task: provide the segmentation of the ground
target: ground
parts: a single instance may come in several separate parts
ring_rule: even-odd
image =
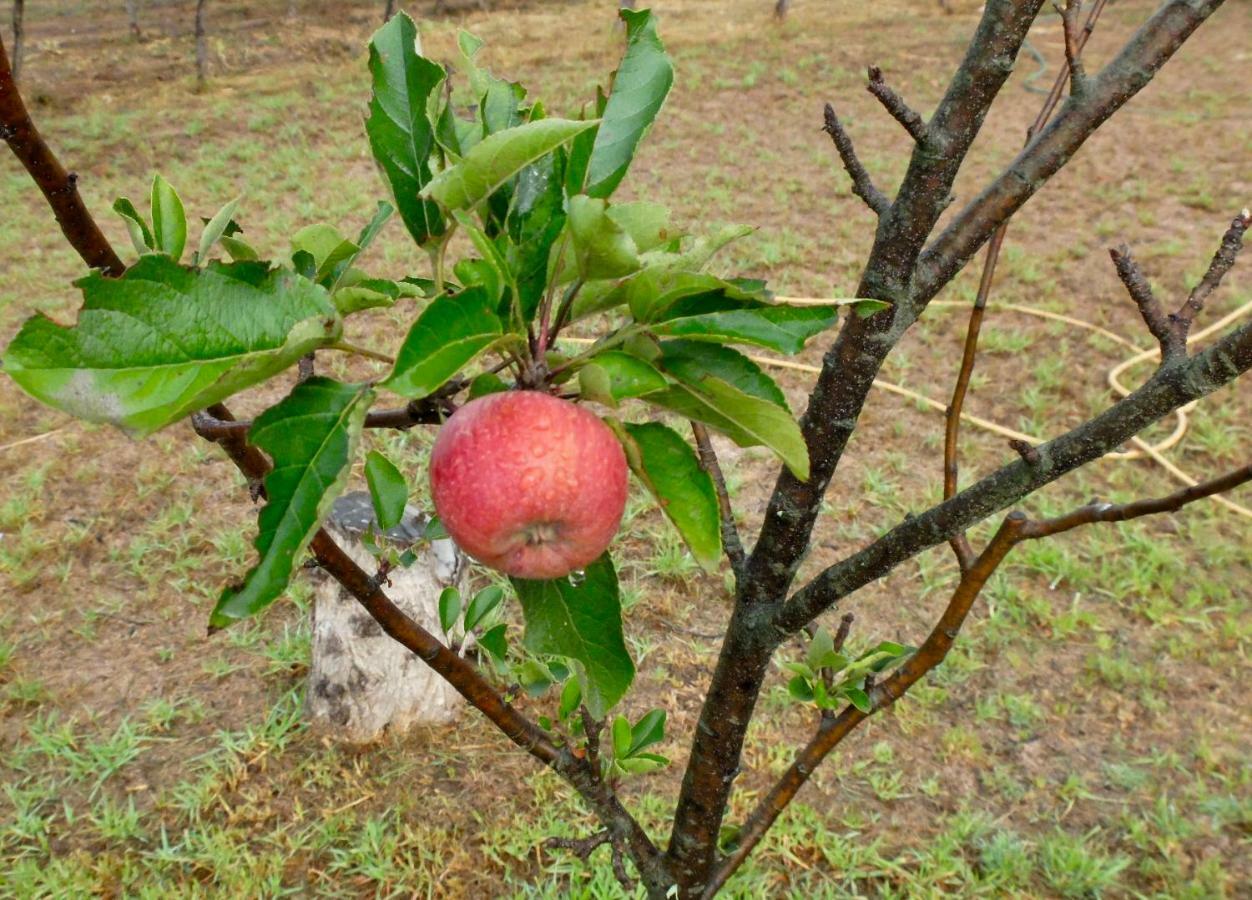
[[[255,514],[231,465],[181,424],[141,443],[35,405],[4,380],[0,391],[0,896],[618,896],[603,849],[585,865],[541,848],[546,836],[586,834],[592,825],[571,793],[470,712],[461,723],[364,748],[337,747],[301,725],[310,585],[303,581],[259,620],[206,637],[207,614],[219,590],[249,565]],[[1210,500],[1148,522],[1090,529],[1020,549],[989,587],[955,653],[927,684],[859,731],[815,778],[728,890],[731,896],[1247,896],[1252,877],[1251,522]],[[192,215],[206,215],[240,192],[246,234],[275,254],[298,225],[323,219],[355,232],[382,196],[360,125],[367,86],[362,48],[383,7],[299,3],[293,20],[283,0],[209,6],[210,82],[196,91],[188,2],[142,7],[143,41],[129,39],[121,6],[59,2],[30,9],[26,87],[35,115],[119,248],[129,247],[122,224],[106,212],[114,196],[141,197],[155,169],[179,186]],[[875,63],[923,111],[935,102],[975,21],[972,4],[797,2],[787,23],[772,22],[767,0],[662,0],[656,5],[679,72],[676,88],[626,191],[667,202],[686,223],[749,222],[758,232],[722,260],[724,271],[765,277],[785,296],[848,296],[873,232],[820,128],[822,102],[835,102],[879,184],[893,186],[907,161],[906,137],[862,89],[865,65]],[[1252,6],[1235,1],[1222,11],[1014,222],[998,276],[995,299],[1077,317],[1148,347],[1151,342],[1111,271],[1105,248],[1127,240],[1162,293],[1177,299],[1202,271],[1229,219],[1252,195],[1246,135]],[[681,763],[728,608],[724,577],[700,575],[656,510],[635,498],[617,548],[629,605],[626,630],[640,673],[628,710],[664,706],[671,722],[663,751]],[[1107,404],[1106,372],[1131,352],[1097,333],[1000,308],[992,311],[968,409],[1000,424],[1043,439]],[[942,417],[920,402],[877,391],[829,496],[805,573],[812,573],[939,494]],[[487,62],[564,111],[584,101],[619,53],[611,3],[549,3],[424,19],[426,50],[449,57],[458,25],[488,39]],[[18,165],[0,162],[0,335],[7,339],[34,309],[72,319],[80,267]],[[1062,54],[1057,17],[1043,15],[956,186],[957,206],[1013,155]],[[939,547],[851,599],[855,640],[918,640],[955,579],[950,551]],[[1169,459],[1200,477],[1246,462],[1252,391],[1243,383],[1201,403]],[[780,673],[770,680],[746,750],[733,819],[739,818],[812,731],[813,713],[788,701]],[[935,307],[890,360],[884,378],[946,403],[964,325],[956,308]],[[1103,461],[1043,493],[1025,508],[1056,511],[1097,495],[1119,499],[1171,491],[1176,484],[1151,460]],[[727,458],[742,528],[756,526],[776,467],[761,454],[744,451]],[[681,768],[626,784],[627,798],[660,840]],[[1152,11],[1149,0],[1124,0],[1109,7],[1089,51],[1093,68]],[[369,258],[379,275],[423,274],[424,261],[393,226]],[[1004,438],[969,426],[962,445],[966,481],[1008,459]],[[1245,259],[1203,315],[1207,323],[1252,301],[1252,264]],[[429,433],[380,438],[421,488]],[[368,318],[353,337],[393,343],[408,308]],[[978,276],[968,271],[940,299],[969,302]],[[808,375],[778,373],[799,413]],[[277,399],[279,387],[237,403],[246,412]],[[330,371],[365,373],[365,364],[337,359]],[[821,335],[802,359],[816,363],[830,338]],[[551,699],[522,701],[537,714]],[[1252,507],[1252,489],[1231,498]]]

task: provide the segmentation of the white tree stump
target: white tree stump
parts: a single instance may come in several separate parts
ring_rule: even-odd
[[[387,635],[362,606],[334,580],[327,577],[315,592],[311,661],[306,694],[306,713],[317,728],[336,740],[357,743],[371,742],[389,734],[401,734],[418,724],[443,724],[456,719],[464,699],[417,656]],[[417,550],[417,560],[409,567],[392,569],[387,593],[397,606],[431,633],[442,635],[438,621],[438,597],[449,584],[464,590],[467,564],[451,540],[443,539]],[[372,573],[378,564],[360,540],[375,518],[368,492],[352,492],[336,500],[325,527],[358,565]],[[428,519],[420,510],[408,506],[403,521],[385,536],[402,551],[418,543]]]

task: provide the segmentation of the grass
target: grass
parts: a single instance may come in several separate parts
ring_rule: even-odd
[[[218,592],[250,564],[255,520],[242,481],[223,459],[180,427],[140,444],[34,405],[0,381],[0,445],[45,434],[0,456],[0,896],[619,896],[605,849],[584,864],[542,848],[546,837],[586,835],[592,824],[568,791],[475,718],[362,750],[328,743],[301,722],[312,586],[303,580],[261,620],[206,639],[205,617]],[[1173,517],[1085,531],[1021,547],[995,580],[946,665],[892,712],[873,721],[821,770],[728,890],[741,897],[1109,896],[1236,897],[1252,879],[1252,725],[1244,711],[1252,631],[1248,524],[1210,502]],[[193,92],[184,17],[157,7],[146,44],[128,42],[120,11],[105,10],[80,54],[57,49],[68,6],[32,19],[28,85],[38,119],[99,212],[117,195],[141,196],[155,167],[180,187],[193,217],[242,192],[246,235],[275,254],[298,225],[324,219],[354,232],[381,195],[359,124],[367,85],[360,50],[378,14],[373,7],[307,11],[288,24],[273,0],[259,5],[262,26],[235,31],[243,10],[221,6],[209,89]],[[892,1],[853,9],[797,5],[788,23],[767,26],[768,4],[682,2],[658,8],[680,72],[675,93],[646,145],[625,194],[664,200],[683,222],[751,222],[759,231],[721,260],[728,271],[768,278],[781,294],[848,296],[872,232],[818,127],[822,101],[836,101],[879,185],[890,189],[908,164],[899,130],[859,87],[865,62],[879,63],[919,110],[931,107],[974,19]],[[1252,110],[1210,67],[1252,10],[1226,7],[1145,95],[1101,133],[1011,231],[994,298],[1079,316],[1146,345],[1140,322],[1110,273],[1104,245],[1130,239],[1163,296],[1179,296],[1209,258],[1247,170],[1244,137],[1223,124]],[[641,671],[628,713],[664,706],[672,734],[659,750],[681,762],[727,608],[725,576],[700,574],[658,511],[633,497],[619,547],[629,639]],[[803,578],[938,497],[942,419],[918,404],[875,394],[824,508]],[[1020,430],[1049,435],[1108,403],[1102,374],[1121,359],[1119,348],[1048,322],[989,313],[969,410]],[[575,109],[614,61],[619,41],[600,6],[581,2],[433,19],[423,29],[427,49],[448,56],[458,23],[488,38],[486,61],[562,110]],[[0,321],[6,338],[33,309],[72,319],[79,266],[19,170],[0,170]],[[855,596],[856,641],[918,639],[954,581],[952,555],[940,547]],[[739,820],[812,730],[812,715],[787,700],[781,677],[769,683],[747,745],[734,818]],[[1169,455],[1192,472],[1215,473],[1244,461],[1252,407],[1242,386],[1197,407],[1184,443]],[[935,312],[910,333],[883,375],[946,401],[965,324],[959,311]],[[1172,489],[1156,467],[1103,462],[1032,499],[1029,509],[1053,514],[1095,495],[1124,499]],[[1014,77],[957,185],[958,203],[1013,153],[1037,100]],[[722,455],[745,534],[754,530],[775,475],[766,456],[725,446]],[[626,783],[627,802],[662,837],[679,770]],[[369,265],[383,275],[423,274],[424,261],[392,227],[371,252]],[[408,468],[420,504],[429,433],[368,436]],[[962,434],[964,482],[1008,458],[1002,440],[970,428]],[[1091,50],[1098,58],[1131,30],[1151,4],[1138,0],[1111,7]],[[364,319],[351,339],[391,343],[413,312],[405,307]],[[1244,265],[1210,303],[1214,318],[1252,297]],[[1045,18],[1031,40],[1056,63],[1055,18]],[[944,298],[972,300],[976,272],[958,278]],[[1183,151],[1171,143],[1175,122],[1205,134]],[[797,413],[803,408],[804,379],[779,375]],[[245,414],[276,400],[278,388],[242,399]],[[120,222],[101,214],[118,247],[129,246]],[[801,359],[816,364],[828,340],[820,337]],[[518,700],[537,715],[551,698]]]

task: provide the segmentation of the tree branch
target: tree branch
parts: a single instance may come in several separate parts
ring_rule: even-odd
[[[741,577],[745,560],[745,555],[734,519],[734,513],[718,458],[712,446],[707,428],[701,423],[692,420],[691,424],[696,443],[701,467],[710,475],[714,486],[719,508],[721,534],[724,551],[737,581]]]
[[[1091,504],[1059,518],[1029,521],[1021,512],[1010,513],[988,545],[963,574],[947,606],[921,647],[894,673],[869,691],[873,704],[868,714],[849,705],[836,715],[822,718],[816,734],[797,756],[794,762],[754,809],[741,827],[736,848],[717,868],[703,896],[710,899],[739,868],[824,759],[864,720],[895,702],[946,658],[981,590],[1015,545],[1024,541],[1047,537],[1090,523],[1123,521],[1153,514],[1176,511],[1194,501],[1223,492],[1252,481],[1252,463],[1220,477],[1157,499],[1147,499],[1125,504]]]
[[[1252,224],[1252,212],[1245,208],[1240,214],[1235,217],[1225,234],[1205,274],[1190,294],[1187,300],[1173,317],[1181,329],[1184,348],[1190,327],[1195,317],[1202,309],[1207,298],[1220,284],[1226,273],[1232,268],[1243,245],[1244,234]]]
[[[1162,361],[1172,360],[1186,354],[1186,337],[1164,311],[1141,270],[1125,244],[1118,248],[1112,248],[1109,252],[1119,278],[1136,304],[1143,320],[1160,345]]]
[[[736,848],[717,868],[703,894],[703,898],[711,898],[743,863],[828,754],[865,719],[890,705],[945,658],[982,588],[1016,542],[1026,517],[1016,512],[1006,520],[988,546],[967,568],[941,617],[922,646],[896,672],[869,690],[873,704],[869,712],[863,712],[850,704],[835,716],[822,718],[815,735],[797,755],[795,760],[750,814],[740,830]]]
[[[890,208],[890,202],[873,183],[871,177],[858,158],[850,137],[844,128],[831,104],[827,103],[824,108],[824,123],[823,130],[830,135],[851,180],[853,193],[862,199],[871,210],[880,217]]]
[[[1037,461],[1020,460],[1006,466],[944,502],[919,515],[912,516],[857,553],[823,571],[794,595],[771,624],[785,634],[792,634],[843,597],[890,572],[899,563],[1011,505],[1063,475],[1107,453],[1179,407],[1212,393],[1252,368],[1252,322],[1230,332],[1204,350],[1175,365],[1159,368],[1144,385],[1094,418],[1035,449]]]
[[[1086,33],[1079,22],[1083,0],[1054,0],[1054,5],[1061,17],[1067,66],[1072,95],[1079,96],[1085,91],[1088,80],[1081,56]]]
[[[928,127],[922,117],[915,111],[886,82],[879,66],[870,66],[868,70],[868,80],[867,90],[880,101],[884,107],[909,134],[918,145],[925,145],[929,139]]]
[[[1067,162],[1097,128],[1142,89],[1203,22],[1221,7],[1224,0],[1168,0],[1139,30],[1100,73],[1089,80],[1088,89],[1079,97],[1071,96],[1048,125],[988,187],[958,213],[921,256],[910,301],[919,311],[968,261],[1001,224],[1005,222]]]
[[[455,411],[446,394],[441,397],[438,393],[429,397],[410,402],[403,407],[369,411],[364,427],[374,429],[386,429],[405,430],[417,425],[440,425]],[[207,412],[198,414],[197,433],[209,441],[219,441],[231,435],[246,435],[252,425],[252,419],[236,420],[226,420],[216,417],[212,406]]]
[[[99,269],[110,276],[118,276],[126,269],[101,231],[78,193],[77,175],[64,169],[35,126],[16,86],[3,40],[0,38],[0,135],[30,175],[47,201],[66,239],[89,267]]]

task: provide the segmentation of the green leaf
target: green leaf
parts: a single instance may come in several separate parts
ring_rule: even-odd
[[[673,270],[698,271],[703,269],[719,251],[729,244],[750,234],[755,230],[751,226],[741,225],[726,225],[709,235],[695,238],[687,249],[674,253],[658,250],[648,254],[645,261],[648,266],[664,267]]]
[[[489,372],[484,372],[474,377],[469,386],[467,397],[471,400],[493,393],[503,392],[509,390],[509,386],[496,374]]]
[[[477,644],[484,649],[496,660],[502,663],[507,659],[507,642],[506,638],[507,624],[502,623],[495,626],[477,637]]]
[[[849,700],[849,702],[861,712],[867,714],[873,712],[873,704],[868,694],[863,689],[852,687],[847,687],[842,690],[842,694]]]
[[[586,705],[594,718],[600,718],[621,699],[633,680],[634,666],[624,643],[617,580],[611,560],[607,553],[586,568],[584,577],[576,582],[568,578],[545,581],[513,579],[526,621],[525,645],[533,652],[567,657],[576,664]]]
[[[361,248],[355,243],[343,237],[335,227],[328,224],[321,223],[307,226],[297,231],[291,238],[293,253],[306,252],[312,257],[315,270],[312,279],[328,286],[333,274],[341,264],[346,264],[356,257]]]
[[[371,39],[369,64],[373,86],[366,129],[372,153],[391,192],[402,220],[416,243],[422,247],[445,232],[446,225],[436,204],[419,196],[432,179],[430,159],[435,142],[433,124],[428,113],[432,100],[438,101],[445,76],[443,68],[421,55],[416,26],[407,14],[400,12],[380,28]]]
[[[661,423],[627,424],[623,427],[629,440],[624,441],[628,462],[635,473],[657,500],[660,507],[677,529],[701,566],[710,571],[716,568],[720,560],[722,550],[719,507],[712,479],[700,465],[693,450],[679,434]]]
[[[798,426],[787,411],[776,404],[748,394],[717,378],[706,376],[694,384],[681,383],[666,390],[649,394],[644,399],[687,418],[703,422],[721,432],[741,446],[765,446],[778,455],[797,478],[807,480],[809,472],[809,459],[805,442]]]
[[[666,757],[654,754],[642,753],[625,759],[615,760],[615,764],[626,774],[645,774],[665,767],[670,763]]]
[[[644,201],[612,204],[606,212],[610,218],[629,234],[640,253],[646,252],[681,236],[670,227],[670,210],[662,204]]]
[[[448,586],[443,589],[438,599],[438,616],[441,629],[445,635],[450,635],[460,615],[462,602],[459,590],[454,586]]]
[[[789,693],[793,698],[802,702],[811,702],[816,698],[811,683],[803,676],[797,675],[788,681],[787,688]]]
[[[176,261],[181,258],[186,243],[187,227],[185,212],[181,201],[176,191],[160,174],[154,176],[151,193],[154,248],[166,253]]]
[[[385,532],[398,524],[403,517],[409,494],[408,486],[404,477],[396,467],[379,451],[371,451],[366,457],[365,474],[379,529]]]
[[[639,269],[638,248],[628,231],[610,216],[607,201],[576,194],[568,199],[568,227],[572,241],[578,276],[584,280],[620,278]]]
[[[345,483],[373,393],[366,385],[343,384],[316,375],[297,385],[287,398],[258,416],[249,432],[249,442],[270,455],[274,466],[264,480],[267,502],[258,515],[258,533],[254,544],[261,558],[242,585],[224,591],[210,619],[212,627],[222,627],[263,610],[284,591],[296,565]]]
[[[388,307],[394,305],[397,295],[390,291],[376,289],[363,283],[337,289],[332,294],[332,301],[342,317],[360,311],[373,308]]]
[[[534,317],[546,286],[548,265],[552,249],[563,229],[566,219],[562,186],[565,153],[558,151],[523,169],[518,175],[506,221],[506,229],[510,240],[505,255],[517,286],[520,307],[524,323],[529,323]]]
[[[393,371],[382,386],[410,399],[419,399],[432,393],[476,357],[499,341],[503,332],[503,327],[483,287],[470,287],[458,294],[441,296],[432,301],[415,321],[398,353]]]
[[[608,198],[624,177],[639,144],[658,113],[673,83],[673,66],[656,32],[656,19],[649,10],[636,11],[623,9],[619,13],[626,25],[626,51],[616,73],[588,164],[586,193],[594,197]]]
[[[664,266],[657,266],[643,270],[626,284],[625,298],[636,321],[647,323],[661,321],[681,315],[712,312],[722,309],[734,309],[743,307],[746,301],[761,301],[764,295],[759,291],[746,290],[741,286],[705,273],[677,270]]]
[[[611,728],[611,739],[613,752],[616,759],[620,760],[628,756],[632,740],[632,728],[626,716],[619,715],[614,718]]]
[[[206,224],[193,260],[193,264],[200,265],[206,260],[209,252],[213,246],[227,231],[232,222],[235,211],[242,197],[237,197],[223,206]]]
[[[497,585],[491,585],[480,590],[472,599],[466,610],[465,619],[465,630],[469,631],[475,628],[500,605],[504,598],[504,590]]]
[[[619,351],[605,351],[591,358],[579,371],[582,393],[584,397],[614,407],[623,399],[642,396],[653,391],[664,389],[667,383],[664,377],[655,367],[633,355]]]
[[[112,423],[135,435],[145,435],[278,373],[315,348],[338,341],[341,323],[324,289],[289,272],[256,263],[212,264],[204,271],[186,270],[167,257],[147,254],[118,279],[93,273],[76,282],[85,297],[76,325],[66,328],[41,315],[28,319],[5,353],[4,367],[22,389],[47,404],[86,420]]]
[[[680,380],[696,385],[706,376],[717,378],[750,395],[772,403],[784,409],[788,409],[784,394],[771,377],[750,359],[732,348],[709,343],[683,340],[661,341],[662,354],[659,363],[662,368]]]
[[[834,652],[833,639],[828,629],[823,626],[819,626],[814,633],[809,645],[806,656],[809,666],[815,669],[820,669],[827,665],[826,661]]]
[[[153,236],[146,222],[128,198],[118,198],[113,205],[113,210],[122,217],[127,227],[136,252],[142,255],[155,249]]]
[[[422,191],[422,196],[431,198],[447,209],[470,209],[478,205],[523,168],[570,140],[597,123],[559,119],[543,119],[490,135],[467,152],[463,160],[440,173]]]
[[[237,262],[255,261],[259,259],[259,254],[251,245],[241,239],[224,235],[219,238],[219,242],[228,252],[233,260]]]
[[[496,243],[481,229],[467,213],[458,211],[453,214],[457,222],[466,232],[481,257],[494,271],[499,288],[499,291],[493,299],[499,300],[506,288],[509,292],[509,296],[516,296],[517,286],[513,278],[512,272]]]
[[[582,697],[581,686],[576,678],[570,678],[565,684],[561,693],[558,710],[558,717],[563,720],[569,718],[580,706]]]
[[[669,335],[704,341],[751,344],[788,354],[799,353],[809,338],[831,327],[837,319],[837,310],[829,307],[773,305],[761,305],[750,308],[723,311],[672,319],[652,325],[652,330],[659,335]]]
[[[631,742],[626,756],[633,756],[643,750],[663,740],[666,715],[664,709],[653,709],[644,715],[631,729]]]

